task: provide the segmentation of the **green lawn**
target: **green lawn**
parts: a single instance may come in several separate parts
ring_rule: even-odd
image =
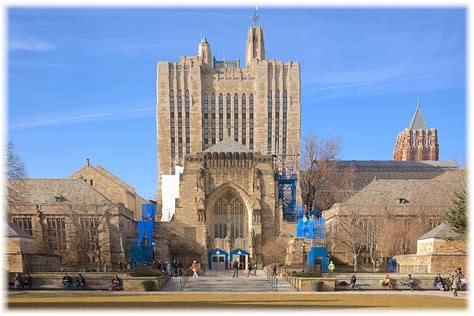
[[[70,307],[91,308],[120,308],[125,307],[136,308],[140,307],[157,308],[250,308],[269,307],[277,308],[294,307],[309,308],[333,308],[337,309],[352,308],[409,308],[438,309],[442,308],[457,309],[467,309],[467,299],[427,295],[399,295],[391,293],[386,295],[374,294],[329,294],[319,295],[312,293],[307,295],[301,294],[265,294],[208,294],[204,293],[192,294],[164,294],[158,293],[152,295],[146,294],[105,294],[95,295],[87,293],[74,294],[62,293],[23,293],[19,295],[9,295],[7,301],[9,308],[66,308]]]

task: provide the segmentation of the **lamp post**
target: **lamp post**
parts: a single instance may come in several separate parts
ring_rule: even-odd
[[[302,243],[303,248],[302,265],[302,271],[305,272],[305,260],[306,262],[305,258],[306,260],[305,255],[305,248],[306,244],[304,240],[303,241],[303,245]]]

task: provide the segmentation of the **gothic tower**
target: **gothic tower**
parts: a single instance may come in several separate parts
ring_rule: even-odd
[[[418,104],[414,115],[407,128],[405,128],[402,132],[398,134],[393,155],[393,160],[433,160],[437,161],[439,158],[439,146],[437,136],[437,130],[434,128],[428,128],[422,114],[420,103],[418,99]]]

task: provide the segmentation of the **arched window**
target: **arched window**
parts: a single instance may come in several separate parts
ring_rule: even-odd
[[[208,147],[209,142],[208,141],[209,132],[208,128],[209,120],[208,122],[209,117],[208,112],[208,96],[206,92],[204,95],[202,111],[203,111],[203,116],[202,114],[203,120],[203,150],[207,149]]]
[[[174,90],[171,89],[169,95],[170,116],[170,134],[171,152],[172,164],[175,157],[175,122],[174,118],[175,114],[175,105]]]
[[[249,141],[250,149],[253,149],[253,143],[254,137],[253,133],[254,125],[253,127],[254,111],[254,99],[253,94],[250,94],[249,99]]]
[[[275,144],[274,149],[277,155],[278,153],[279,155],[279,126],[280,102],[280,95],[279,90],[276,90],[275,95]]]
[[[267,153],[270,154],[271,154],[272,146],[272,92],[270,89],[268,92],[268,118],[267,137]]]
[[[185,126],[186,132],[185,130],[186,144],[186,154],[190,154],[190,105],[189,90],[186,90],[185,95]]]
[[[242,109],[241,113],[242,119],[242,143],[245,147],[246,143],[246,96],[244,93],[242,96],[242,103],[241,105]]]
[[[235,94],[234,97],[234,139],[237,143],[238,141],[238,94]]]
[[[219,140],[220,142],[223,138],[223,97],[222,93],[220,94],[219,95],[219,132]]]
[[[283,131],[282,147],[283,155],[286,155],[287,151],[286,147],[287,145],[287,92],[285,89],[283,92],[283,122],[282,133]]]
[[[225,132],[229,134],[227,134],[230,138],[231,122],[231,95],[229,94],[227,94],[226,99],[226,130]]]
[[[181,90],[178,90],[177,99],[178,120],[178,155],[180,160],[182,159],[183,153],[183,146],[182,123],[182,95]]]
[[[214,92],[211,96],[211,138],[213,146],[215,143],[216,145],[216,98]]]
[[[244,205],[241,199],[231,192],[227,192],[216,201],[214,208],[214,238],[225,238],[229,233],[232,240],[239,238],[243,238],[244,234]]]

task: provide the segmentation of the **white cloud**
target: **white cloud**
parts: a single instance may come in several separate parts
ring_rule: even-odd
[[[51,43],[46,41],[32,40],[13,40],[9,41],[8,46],[9,50],[24,51],[50,51],[55,49],[56,47]]]

